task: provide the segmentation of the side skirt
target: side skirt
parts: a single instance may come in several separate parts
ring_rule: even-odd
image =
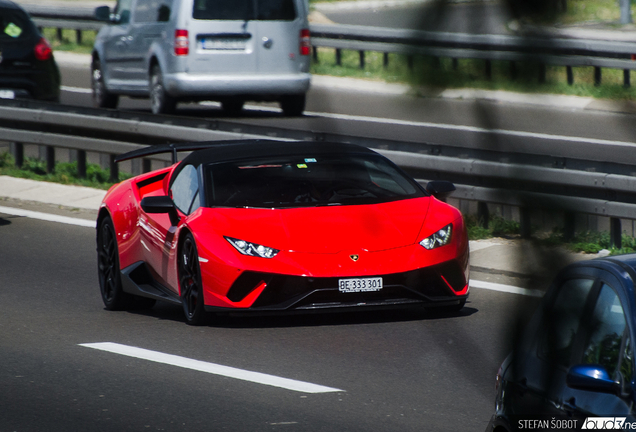
[[[155,280],[152,276],[145,262],[140,261],[127,267],[121,271],[121,276],[123,291],[133,295],[150,298],[161,301],[165,301],[177,305],[182,305],[180,297],[166,287]]]

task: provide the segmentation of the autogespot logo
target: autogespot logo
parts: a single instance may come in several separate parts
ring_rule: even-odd
[[[612,430],[633,429],[632,426],[636,426],[636,423],[626,423],[626,417],[596,417],[592,418],[588,418],[583,422],[582,429],[587,430]]]

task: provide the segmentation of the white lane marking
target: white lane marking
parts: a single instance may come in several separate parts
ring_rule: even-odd
[[[61,223],[92,228],[96,228],[96,222],[89,220],[62,216],[39,212],[0,206],[0,213],[9,214],[9,215],[25,217],[41,220]]]
[[[306,111],[303,113],[308,116],[338,119],[345,120],[397,125],[433,128],[469,132],[497,134],[507,136],[511,136],[527,138],[536,138],[555,141],[562,140],[560,141],[606,145],[616,145],[633,147],[636,143],[601,139],[547,134],[531,132],[484,128],[472,126],[437,123],[404,120],[353,115]],[[246,109],[263,111],[268,112],[282,112],[279,108],[266,106],[252,105],[245,105]],[[66,87],[67,91],[72,91],[82,93],[91,93],[91,89],[85,89],[70,87]],[[220,104],[215,102],[201,102],[200,104],[206,106],[220,106]]]
[[[528,289],[507,285],[483,281],[475,280],[471,279],[469,283],[470,288],[484,289],[508,293],[517,294],[535,297],[543,297],[544,293],[540,290]]]
[[[92,90],[91,89],[83,88],[68,86],[61,86],[61,90],[69,92],[85,94],[92,94]]]
[[[561,140],[571,142],[580,142],[605,145],[617,145],[633,147],[636,143],[590,138],[547,134],[541,133],[495,129],[491,129],[471,126],[437,123],[413,121],[394,119],[338,114],[310,112],[306,111],[305,115],[322,116],[320,117],[348,120],[372,122],[384,124],[391,124],[407,126],[412,126],[453,130],[470,132],[498,134],[503,135],[530,138],[539,138],[549,140]]]
[[[94,343],[79,344],[82,346],[150,361],[184,368],[242,380],[286,389],[306,393],[314,393],[343,392],[344,390],[314,384],[241,369],[220,365],[159,352],[110,342]]]

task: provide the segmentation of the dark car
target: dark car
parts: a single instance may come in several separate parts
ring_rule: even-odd
[[[31,98],[40,100],[59,101],[60,91],[60,73],[53,57],[53,53],[50,45],[24,10],[16,4],[7,0],[0,0],[0,99]]]
[[[636,398],[634,376],[634,345],[632,341],[636,335],[636,312],[634,282],[636,278],[636,253],[580,262],[567,267],[559,274],[546,294],[541,305],[525,329],[514,352],[504,361],[496,377],[497,392],[494,416],[488,429],[498,432],[529,429],[548,430],[608,429],[636,428],[634,414]]]

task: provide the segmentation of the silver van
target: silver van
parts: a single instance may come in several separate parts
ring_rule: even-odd
[[[309,87],[310,38],[307,19],[308,7],[306,0],[118,0],[114,10],[105,5],[94,10],[97,18],[108,23],[97,34],[92,56],[92,87],[95,106],[115,108],[120,95],[150,99],[153,113],[168,113],[174,110],[178,102],[211,100],[220,101],[223,109],[232,113],[240,112],[246,100],[265,101],[278,101],[285,115],[301,115],[305,106],[305,95]]]

